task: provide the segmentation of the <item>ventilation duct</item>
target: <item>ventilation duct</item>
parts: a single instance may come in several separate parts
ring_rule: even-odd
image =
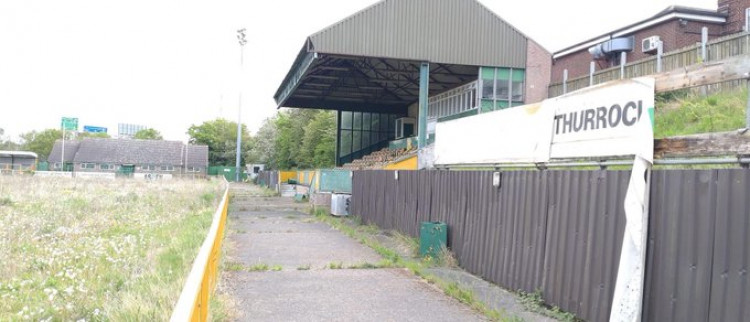
[[[595,60],[605,59],[618,54],[622,52],[629,52],[633,51],[634,47],[634,37],[629,37],[615,38],[596,45],[588,49]]]

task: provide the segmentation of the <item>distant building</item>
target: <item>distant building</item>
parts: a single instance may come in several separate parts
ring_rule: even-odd
[[[0,173],[14,173],[26,171],[32,171],[36,169],[37,159],[37,154],[33,152],[23,151],[0,151]]]
[[[65,152],[64,161],[66,171],[83,172],[114,172],[122,175],[145,174],[167,174],[175,176],[190,175],[206,175],[208,164],[208,147],[204,145],[186,145],[179,141],[151,140],[133,140],[89,138],[77,141],[65,141]],[[59,171],[63,168],[62,159],[62,142],[58,140],[55,144],[49,157],[50,169]]]
[[[123,123],[118,123],[118,138],[133,138],[136,133],[142,130],[148,129],[148,127],[144,125],[133,124]]]
[[[678,6],[671,6],[649,18],[609,32],[568,47],[553,53],[552,59],[551,83],[563,82],[564,70],[568,70],[568,79],[578,78],[589,74],[591,61],[595,64],[596,71],[620,65],[620,52],[626,52],[626,64],[656,55],[657,45],[661,41],[665,53],[689,46],[701,42],[703,26],[707,28],[709,40],[719,37],[734,34],[749,30],[750,0],[718,0],[718,10],[711,10]]]

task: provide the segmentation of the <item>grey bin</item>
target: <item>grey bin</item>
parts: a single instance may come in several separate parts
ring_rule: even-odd
[[[350,206],[351,194],[345,194],[333,193],[331,199],[331,214],[335,216],[346,216],[350,215],[349,210]]]

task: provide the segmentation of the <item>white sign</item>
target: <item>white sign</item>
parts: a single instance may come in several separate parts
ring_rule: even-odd
[[[52,171],[36,171],[35,170],[34,175],[40,177],[61,177],[72,178],[74,173],[70,172]]]
[[[116,174],[112,172],[76,172],[75,175],[76,178],[93,179],[109,179],[113,180],[116,178]]]
[[[626,222],[611,313],[609,321],[640,321],[642,309],[648,221],[649,171],[653,162],[653,126],[654,82],[653,78],[638,78],[607,83],[575,92],[540,103],[467,117],[437,124],[434,162],[439,165],[544,162],[557,159],[635,155],[635,159],[624,203]]]

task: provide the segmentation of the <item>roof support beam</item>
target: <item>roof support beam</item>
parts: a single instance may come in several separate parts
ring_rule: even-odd
[[[426,146],[427,134],[427,120],[429,96],[429,63],[423,62],[420,66],[420,79],[419,104],[418,127],[418,146],[420,150]]]

